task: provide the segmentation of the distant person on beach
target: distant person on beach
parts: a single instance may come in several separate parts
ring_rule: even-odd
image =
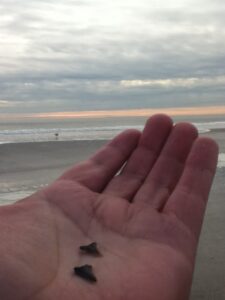
[[[0,207],[0,300],[76,300],[80,299],[101,300],[137,300],[188,300],[193,274],[197,246],[208,196],[216,168],[218,152],[217,144],[209,138],[198,137],[195,127],[188,123],[179,123],[175,125],[169,117],[164,115],[154,115],[147,122],[143,132],[132,129],[125,131],[117,136],[89,159],[71,168],[49,186],[12,205]],[[99,256],[89,245],[98,246]]]
[[[55,134],[55,139],[58,140],[59,134],[57,131]]]

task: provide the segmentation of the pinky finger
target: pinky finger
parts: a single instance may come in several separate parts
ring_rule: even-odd
[[[196,237],[198,239],[200,232],[208,197],[216,170],[218,154],[218,145],[211,139],[202,137],[196,140],[187,159],[183,173],[177,186],[170,198],[166,204],[163,210],[164,213],[175,214],[178,219],[183,222]]]

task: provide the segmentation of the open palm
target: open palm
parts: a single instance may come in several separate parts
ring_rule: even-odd
[[[215,171],[218,151],[216,143],[207,138],[198,138],[196,129],[188,123],[180,123],[174,126],[170,118],[163,115],[156,115],[149,119],[142,133],[132,130],[125,131],[116,137],[88,160],[70,169],[48,187],[13,205],[2,207],[0,211],[0,226],[2,242],[0,246],[0,300],[62,300],[83,299],[144,300],[155,299],[164,300],[188,299],[191,283],[197,244],[209,191]],[[73,274],[74,266],[91,265],[97,279],[97,283],[91,283]],[[96,241],[102,256],[94,256],[83,253],[79,250],[80,245],[86,245]]]

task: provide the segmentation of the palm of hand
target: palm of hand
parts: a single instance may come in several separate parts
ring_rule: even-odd
[[[23,275],[23,280],[18,280],[17,299],[43,300],[48,299],[125,299],[129,300],[138,299],[187,299],[190,286],[197,241],[205,205],[204,201],[207,196],[212,178],[216,160],[216,147],[212,141],[200,139],[196,142],[195,149],[188,159],[190,167],[194,159],[199,165],[199,170],[212,170],[201,178],[195,187],[193,172],[183,170],[186,158],[196,137],[195,129],[183,123],[171,132],[163,151],[151,157],[152,149],[149,155],[149,162],[144,166],[138,153],[145,150],[134,147],[139,135],[135,131],[127,133],[114,140],[114,146],[108,146],[95,155],[91,160],[72,169],[47,188],[31,196],[29,201],[23,201],[16,206],[26,208],[26,213],[22,212],[24,223],[18,227],[19,220],[14,219],[18,237],[23,236],[25,226],[27,239],[22,246],[23,255],[19,249],[13,249],[14,263],[13,271],[19,274],[16,279]],[[151,128],[164,124],[157,138],[159,146],[168,135],[171,127],[167,118],[158,115],[147,125],[140,141],[146,141],[146,136],[152,139]],[[73,275],[73,267],[86,264],[91,264],[98,280],[97,284],[91,284]],[[102,257],[94,257],[80,253],[79,246],[93,242],[98,242]],[[203,144],[208,144],[207,150],[211,157],[206,165],[197,154]],[[188,132],[186,145],[177,148],[173,145],[185,131]],[[118,177],[112,176],[129,156],[130,157],[126,166]],[[112,153],[112,164],[105,169],[105,157]],[[171,156],[165,157],[173,149],[175,157],[179,156],[177,165]],[[168,176],[163,176],[163,181],[160,181],[157,174],[168,170]],[[170,163],[176,166],[173,175],[170,174]],[[120,156],[118,150],[121,145],[127,145]],[[193,204],[195,200],[195,214],[191,216]],[[188,192],[188,185],[192,187],[192,197]],[[139,168],[146,169],[142,174],[138,173]],[[178,204],[182,197],[182,207]],[[8,296],[7,300],[16,299]],[[202,186],[208,184],[202,191]],[[16,212],[21,209],[15,207]]]

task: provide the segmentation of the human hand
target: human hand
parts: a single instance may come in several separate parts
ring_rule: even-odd
[[[125,131],[116,137],[88,160],[75,166],[46,188],[15,204],[0,208],[0,228],[1,232],[0,257],[0,300],[68,300],[77,299],[150,300],[183,300],[188,299],[191,284],[196,250],[208,195],[216,167],[218,148],[214,141],[208,138],[198,138],[196,129],[189,123],[180,123],[174,126],[170,118],[163,115],[156,115],[149,119],[142,134],[136,130]],[[73,268],[85,264],[91,265],[98,282],[90,283],[74,275]],[[79,246],[88,244],[96,241],[102,256],[96,257],[79,252]]]

